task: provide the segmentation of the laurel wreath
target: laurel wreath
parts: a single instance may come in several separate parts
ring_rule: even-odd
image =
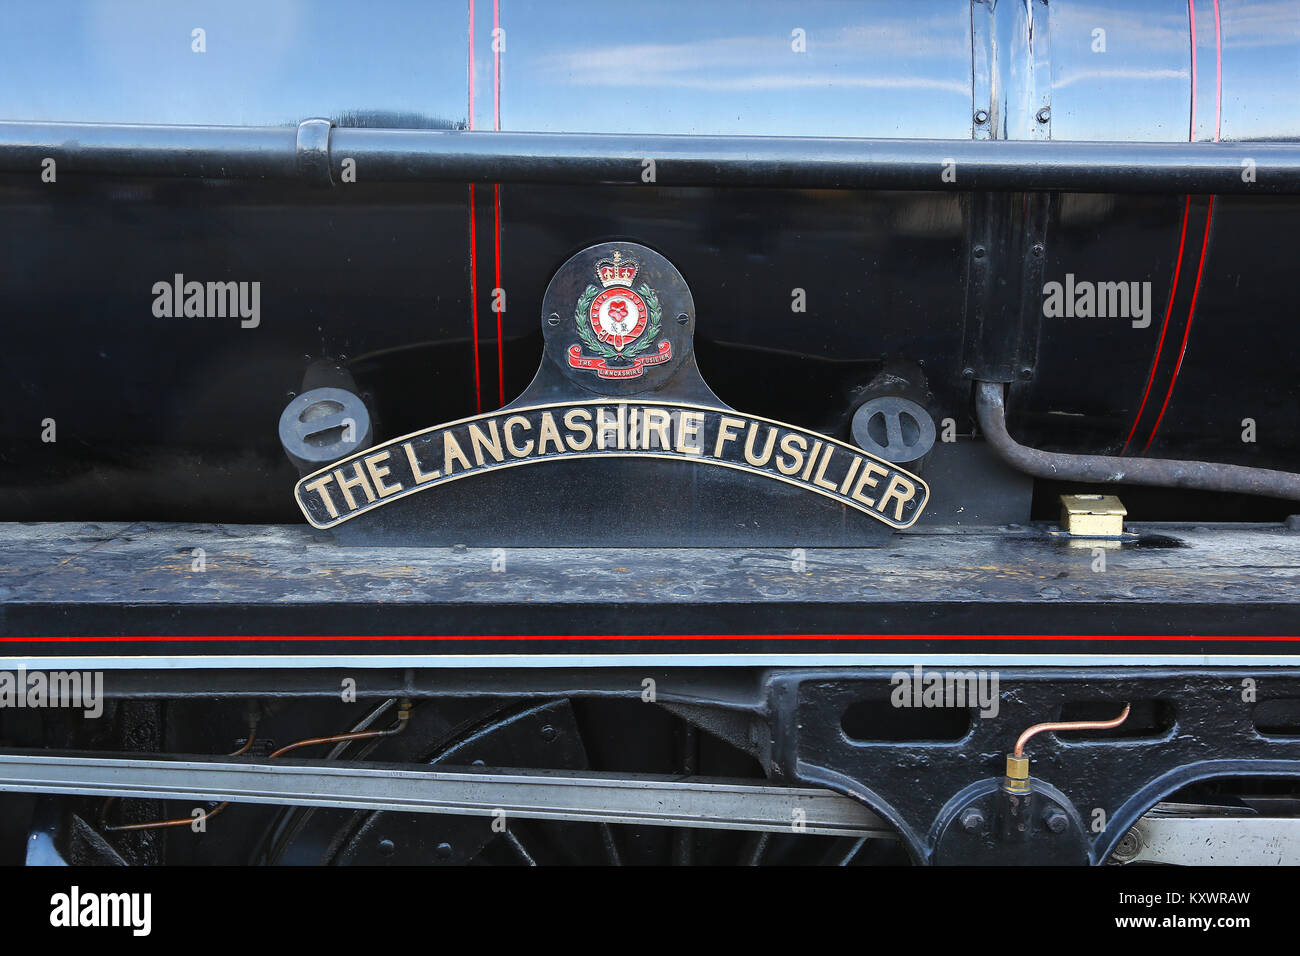
[[[617,350],[600,341],[587,318],[591,304],[598,292],[595,286],[589,285],[579,299],[575,308],[575,322],[579,336],[587,350],[604,358],[610,358],[618,355]]]
[[[647,327],[637,343],[630,348],[624,350],[624,355],[628,357],[634,357],[652,346],[660,331],[661,323],[661,308],[656,294],[648,285],[644,284],[636,290],[648,307],[650,319]]]
[[[603,358],[613,358],[619,355],[628,358],[634,358],[650,347],[660,332],[662,313],[660,304],[656,294],[648,285],[644,284],[636,290],[646,304],[649,314],[649,323],[637,343],[619,353],[617,349],[601,341],[596,335],[588,319],[591,303],[599,292],[595,286],[589,285],[579,299],[575,308],[575,322],[579,336],[587,350]]]

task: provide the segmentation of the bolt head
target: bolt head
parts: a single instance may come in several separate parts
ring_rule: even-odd
[[[1112,854],[1112,858],[1119,862],[1127,862],[1136,858],[1141,850],[1142,844],[1141,836],[1136,828],[1131,828],[1125,833],[1116,846]]]
[[[974,120],[976,124],[983,124],[988,121],[989,115],[987,111],[982,109],[976,111],[974,115]]]
[[[1068,819],[1065,813],[1058,809],[1049,810],[1045,817],[1045,824],[1050,832],[1059,834],[1064,832],[1068,825]]]
[[[1037,112],[1036,116],[1038,123],[1048,123],[1051,117],[1051,112],[1049,108],[1045,107]]]
[[[968,833],[974,833],[983,829],[985,824],[985,818],[981,810],[977,808],[972,807],[965,810],[962,814],[960,820],[960,824],[963,830]]]

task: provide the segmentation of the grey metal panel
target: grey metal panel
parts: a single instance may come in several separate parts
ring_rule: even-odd
[[[399,764],[341,764],[290,760],[256,762],[195,758],[106,757],[88,753],[0,752],[0,791],[236,802],[299,806],[341,807],[485,816],[503,813],[508,817],[861,836],[893,837],[893,829],[857,801],[826,789],[773,786],[746,780],[722,780],[630,774],[582,775],[543,771],[478,772],[420,768]]]

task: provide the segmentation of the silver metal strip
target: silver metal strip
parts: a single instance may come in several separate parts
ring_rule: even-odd
[[[1249,865],[1300,865],[1300,817],[1227,817],[1220,815],[1173,815],[1165,813],[1158,806],[1127,833],[1114,855],[1120,862],[1196,866]]]
[[[783,787],[745,781],[624,774],[575,774],[541,771],[474,772],[396,764],[347,764],[304,761],[238,761],[189,757],[167,759],[17,751],[0,754],[0,791],[166,799],[424,812],[487,817],[484,826],[501,817],[576,821],[660,825],[682,827],[894,838],[895,833],[882,819],[852,799],[827,789]]]
[[[824,654],[713,653],[557,654],[469,654],[217,655],[22,655],[0,656],[0,669],[55,670],[99,670],[288,669],[479,668],[786,667],[860,666],[865,667],[910,667],[914,665],[1006,667],[1300,667],[1300,655],[1272,654],[1035,654],[946,652],[938,653]]]

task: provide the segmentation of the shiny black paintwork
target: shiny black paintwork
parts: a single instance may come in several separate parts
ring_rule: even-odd
[[[831,429],[887,356],[924,363],[939,414],[971,429],[969,384],[960,377],[965,236],[961,199],[956,194],[593,186],[476,186],[472,261],[467,186],[359,183],[327,192],[279,183],[40,180],[36,171],[0,181],[5,226],[0,269],[7,336],[0,367],[7,393],[0,428],[0,518],[296,520],[274,423],[312,358],[345,356],[388,436],[492,407],[519,394],[538,365],[540,299],[554,269],[583,245],[625,237],[663,251],[687,277],[698,307],[697,355],[707,382],[729,405],[811,427]],[[507,39],[497,99],[491,4],[477,2],[474,35],[474,111],[467,104],[467,4],[223,4],[122,6],[90,2],[13,7],[1,44],[0,120],[290,125],[317,114],[343,125],[492,129],[530,130],[971,138],[970,6],[967,2],[702,5],[500,4]],[[1295,305],[1291,285],[1300,203],[1290,198],[1218,197],[1204,267],[1198,270],[1204,216],[1182,233],[1182,197],[1065,195],[1048,233],[1045,278],[1152,282],[1153,323],[1141,331],[1114,319],[1044,319],[1035,376],[1012,389],[1012,429],[1021,441],[1076,451],[1118,451],[1143,400],[1181,243],[1185,261],[1150,402],[1160,403],[1183,337],[1194,271],[1202,273],[1187,350],[1152,452],[1298,469]],[[1187,4],[1173,0],[1133,5],[1113,1],[1051,3],[1053,139],[1187,140],[1191,107]],[[1283,92],[1300,86],[1300,15],[1291,4],[1220,1],[1223,91],[1218,125],[1222,139],[1300,139],[1300,107]],[[155,319],[150,287],[178,272],[200,280],[261,280],[263,324],[251,330],[224,319]],[[1216,53],[1207,4],[1198,4],[1196,139],[1212,138]],[[497,278],[497,206],[500,210],[501,353],[490,300]],[[207,29],[208,53],[190,52],[192,27]],[[43,419],[58,421],[58,443],[40,441]],[[1240,441],[1243,418],[1257,421],[1258,443]],[[807,33],[807,53],[790,52],[793,28]],[[1107,53],[1090,50],[1095,28],[1107,29]],[[794,288],[807,292],[808,312],[790,311]],[[472,333],[477,305],[477,386]]]

